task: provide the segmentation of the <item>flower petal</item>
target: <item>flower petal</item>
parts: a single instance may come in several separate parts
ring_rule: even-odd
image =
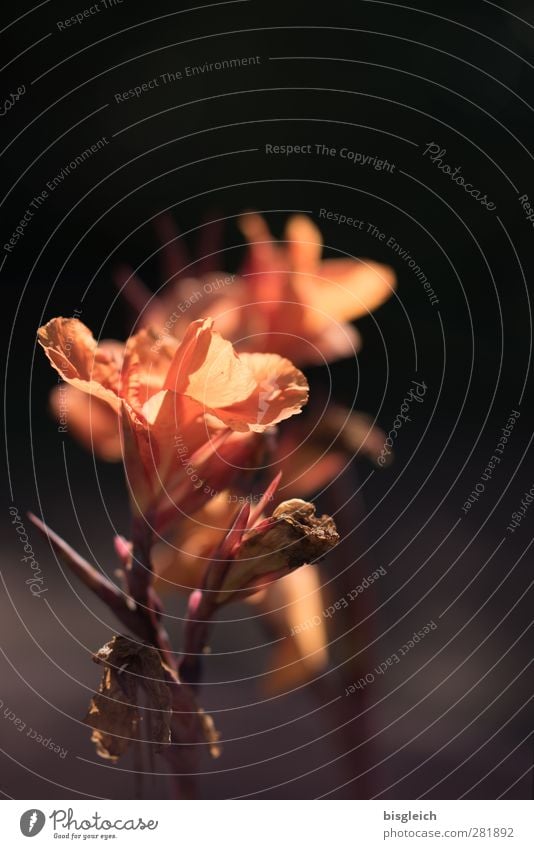
[[[234,405],[233,416],[239,415],[249,423],[249,429],[260,433],[266,428],[301,412],[308,399],[309,387],[305,376],[288,360],[276,354],[242,353],[241,358],[250,368],[257,383],[257,391],[244,404]]]
[[[295,215],[288,220],[285,230],[285,238],[287,242],[287,249],[292,269],[296,271],[314,271],[320,261],[323,244],[322,236],[320,231],[308,216],[302,215]]]
[[[262,611],[278,639],[274,641],[270,654],[268,672],[261,682],[263,691],[270,696],[285,692],[307,682],[324,669],[328,662],[328,641],[325,620],[323,614],[324,603],[322,597],[320,577],[317,566],[308,566],[291,573],[268,586],[259,604]]]
[[[170,366],[163,388],[193,398],[209,409],[229,406],[250,396],[256,390],[254,377],[250,370],[241,360],[235,352],[231,343],[225,340],[213,329],[213,318],[191,322]]]
[[[122,454],[119,430],[119,417],[109,404],[96,397],[92,397],[68,384],[61,384],[53,389],[50,396],[50,404],[53,414],[62,424],[65,420],[66,429],[88,449],[93,451],[100,458],[109,462],[121,460]]]
[[[140,331],[128,339],[125,347],[124,360],[121,376],[121,393],[134,409],[140,410],[143,406],[152,396],[161,391],[167,373],[177,347],[177,342],[173,338],[163,337],[152,328],[148,328]]]
[[[65,381],[84,392],[95,396],[108,403],[118,412],[121,404],[118,394],[120,377],[120,364],[116,349],[107,344],[98,345],[89,329],[77,319],[59,317],[52,320],[38,330],[38,339],[52,365]]]
[[[391,267],[366,259],[334,259],[325,261],[318,265],[314,275],[296,274],[293,278],[294,285],[301,297],[319,316],[323,315],[338,322],[344,322],[354,320],[373,311],[390,297],[395,289],[396,275]]]
[[[212,319],[192,323],[175,355],[165,382],[165,390],[191,397],[233,430],[261,432],[270,426],[299,412],[308,399],[308,385],[304,375],[287,360],[275,354],[245,354],[238,356],[231,345],[212,329]]]
[[[215,550],[224,538],[236,512],[236,506],[228,490],[215,495],[198,511],[175,526],[172,541],[158,541],[151,550],[151,558],[158,581],[157,586],[159,591],[164,592],[173,589],[187,593],[201,587],[206,569]]]

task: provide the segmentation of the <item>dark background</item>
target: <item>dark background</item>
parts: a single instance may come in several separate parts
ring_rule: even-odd
[[[387,798],[532,797],[532,541],[530,512],[513,535],[505,529],[534,480],[530,395],[532,224],[525,220],[517,195],[534,195],[532,142],[534,11],[528,3],[440,2],[409,8],[391,3],[230,2],[182,12],[173,2],[126,0],[61,33],[55,23],[91,5],[51,1],[37,7],[23,2],[3,10],[1,98],[25,84],[25,94],[0,121],[2,132],[2,245],[9,239],[29,203],[71,159],[104,135],[110,143],[73,172],[47,199],[2,267],[7,367],[5,432],[9,459],[6,493],[22,514],[31,508],[87,555],[112,568],[112,525],[127,534],[128,519],[120,467],[97,463],[68,437],[64,442],[46,408],[54,376],[35,344],[36,328],[51,317],[78,309],[96,336],[124,338],[130,328],[110,278],[114,265],[128,261],[155,290],[160,284],[154,217],[170,209],[192,252],[206,219],[225,219],[221,269],[235,271],[244,250],[235,217],[245,209],[261,209],[278,237],[291,210],[307,210],[323,231],[327,256],[366,256],[395,266],[398,292],[384,307],[358,324],[365,343],[357,359],[332,366],[335,399],[369,412],[387,432],[414,377],[427,383],[425,402],[397,442],[395,464],[379,472],[358,458],[352,471],[364,482],[365,521],[346,544],[354,561],[355,582],[381,564],[389,570],[373,591],[369,621],[344,637],[367,669],[383,661],[431,618],[440,623],[435,632],[370,689],[364,721],[354,697],[354,724],[366,723],[360,761],[346,755],[346,742],[312,686],[273,701],[263,701],[256,684],[265,661],[264,636],[255,620],[217,627],[207,681],[235,680],[234,685],[204,687],[202,703],[214,714],[226,740],[222,761],[203,764],[202,791],[205,796],[305,797],[367,795]],[[45,542],[30,532],[49,587],[46,605],[28,592],[15,533],[7,520],[3,531],[1,700],[27,723],[69,750],[65,760],[29,741],[1,713],[2,793],[14,798],[130,797],[135,793],[129,760],[113,768],[97,760],[81,719],[99,676],[88,655],[110,636],[113,620],[76,581],[61,573]],[[408,265],[369,233],[318,219],[323,207],[372,222],[409,252],[430,280],[440,304],[433,305]],[[260,64],[170,82],[123,104],[113,96],[163,73],[218,60],[258,55]],[[362,167],[338,157],[265,155],[265,143],[342,146],[394,162],[394,173]],[[522,412],[500,465],[478,504],[464,517],[461,506],[478,481],[513,408]],[[430,141],[446,149],[444,160],[461,172],[498,207],[490,213],[421,155]],[[145,795],[165,796],[166,782],[148,778]],[[317,392],[329,382],[326,369],[308,374]],[[232,608],[226,618],[249,617],[248,609]]]

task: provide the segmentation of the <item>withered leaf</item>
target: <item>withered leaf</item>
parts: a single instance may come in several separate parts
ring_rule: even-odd
[[[124,636],[116,636],[92,657],[95,662],[105,667],[98,693],[93,696],[84,722],[94,729],[91,738],[95,744],[99,756],[116,761],[128,748],[131,742],[140,737],[158,745],[168,744],[170,740],[171,692],[158,651],[153,648],[136,644]],[[141,735],[140,730],[143,720],[140,707],[148,709],[147,729]]]

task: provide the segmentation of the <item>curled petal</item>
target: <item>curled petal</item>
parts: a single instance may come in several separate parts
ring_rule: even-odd
[[[251,430],[261,432],[266,426],[276,424],[300,412],[307,401],[309,388],[306,378],[289,360],[275,354],[243,353],[240,358],[249,366],[257,383],[257,389],[252,397],[244,404],[235,406],[239,411],[240,416],[250,423],[256,416],[256,422],[249,425]],[[234,415],[238,410],[234,409]]]
[[[106,402],[118,412],[120,408],[120,401],[118,394],[120,379],[120,364],[116,349],[106,344],[98,345],[89,329],[77,319],[59,317],[52,320],[38,330],[38,339],[52,365],[64,380],[73,386]]]
[[[245,399],[256,390],[253,376],[235,352],[231,343],[225,340],[216,332],[212,330],[213,319],[197,320],[191,323],[174,357],[165,381],[164,388],[178,394],[188,395],[208,408],[226,407]]]

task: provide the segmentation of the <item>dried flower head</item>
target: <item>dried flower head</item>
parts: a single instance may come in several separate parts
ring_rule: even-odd
[[[205,589],[215,593],[215,603],[219,605],[248,595],[304,565],[322,559],[337,543],[339,539],[333,520],[328,516],[317,517],[314,505],[298,498],[280,504],[268,518],[257,520],[247,527],[236,541],[225,566],[221,565],[220,558],[216,556],[206,573]]]
[[[180,746],[194,746],[199,742],[205,743],[213,758],[220,755],[219,735],[210,716],[197,706],[191,690],[180,682],[175,672],[164,664],[157,649],[136,643],[124,636],[115,636],[93,656],[94,661],[105,668],[98,692],[92,698],[85,722],[94,729],[91,738],[100,757],[115,761],[126,752],[132,743],[139,742],[155,746],[155,751],[163,753],[172,764],[180,754]]]

